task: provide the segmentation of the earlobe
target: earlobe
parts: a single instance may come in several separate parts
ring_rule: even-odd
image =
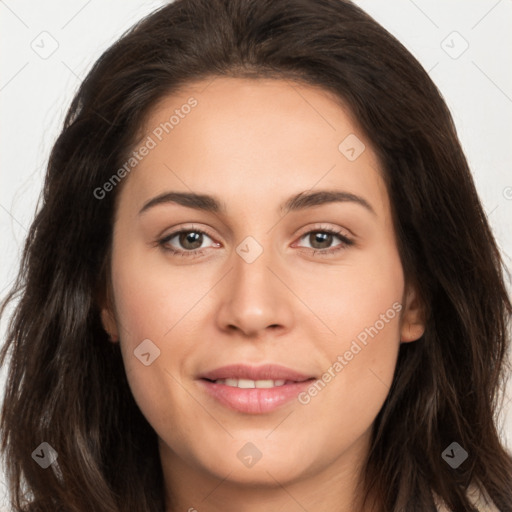
[[[412,342],[418,340],[425,333],[425,307],[417,292],[414,288],[410,287],[407,291],[405,301],[405,306],[401,321],[401,333],[400,342]]]
[[[109,334],[111,341],[115,343],[119,340],[117,325],[113,314],[109,308],[105,307],[101,309],[101,319],[104,330]]]
[[[423,324],[413,323],[405,323],[402,327],[400,340],[402,343],[415,341],[419,339],[423,335],[425,330]]]
[[[105,285],[100,288],[102,289],[98,292],[97,299],[100,310],[100,317],[103,328],[109,336],[111,342],[115,343],[119,341],[119,335],[118,328],[114,312],[112,284],[108,275],[104,280]]]

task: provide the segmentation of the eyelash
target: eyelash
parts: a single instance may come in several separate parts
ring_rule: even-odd
[[[214,238],[207,232],[201,229],[192,228],[183,229],[174,232],[158,240],[157,244],[165,251],[177,256],[188,257],[192,257],[192,258],[201,256],[205,253],[205,249],[199,249],[186,251],[184,250],[178,250],[167,246],[168,242],[175,237],[183,233],[196,233],[205,235],[212,239]],[[339,238],[342,242],[340,245],[330,249],[321,249],[301,248],[307,250],[307,252],[313,251],[313,256],[319,253],[321,257],[328,257],[355,244],[354,241],[349,238],[340,231],[330,228],[318,228],[309,231],[300,236],[299,240],[313,233],[325,233],[333,235]]]

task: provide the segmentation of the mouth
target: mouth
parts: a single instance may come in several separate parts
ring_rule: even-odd
[[[298,382],[305,382],[303,381],[284,380],[282,379],[274,380],[268,379],[262,380],[258,380],[231,378],[227,378],[225,379],[216,379],[218,380],[203,379],[213,383],[220,384],[231,387],[236,387],[242,389],[252,389],[256,388],[261,389],[266,389],[270,388],[279,387],[290,384],[294,384]]]
[[[220,405],[245,414],[259,414],[268,413],[283,406],[293,400],[302,391],[318,378],[309,376],[279,365],[266,365],[258,367],[253,367],[245,365],[230,365],[205,373],[198,378],[198,382],[204,392],[216,401]]]

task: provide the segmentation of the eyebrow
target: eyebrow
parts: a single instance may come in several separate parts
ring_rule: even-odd
[[[306,191],[302,192],[291,197],[279,206],[279,211],[284,214],[330,203],[342,202],[348,202],[358,204],[373,214],[377,214],[369,202],[362,197],[349,192],[333,190],[321,190],[316,192]],[[187,207],[208,212],[225,214],[227,210],[225,203],[224,203],[214,196],[189,192],[180,192],[172,191],[163,193],[153,198],[146,202],[139,212],[139,215],[158,205],[169,203],[175,203]]]

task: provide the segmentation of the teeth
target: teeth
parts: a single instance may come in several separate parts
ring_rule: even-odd
[[[238,386],[240,388],[244,388],[242,389],[249,388],[255,388],[256,386],[256,382],[248,379],[238,379],[238,384],[234,384],[234,386]]]
[[[223,384],[232,387],[236,387],[244,389],[255,388],[269,388],[282,386],[285,384],[285,380],[258,380],[242,379],[228,378],[226,379],[219,379],[215,381],[218,384]]]

